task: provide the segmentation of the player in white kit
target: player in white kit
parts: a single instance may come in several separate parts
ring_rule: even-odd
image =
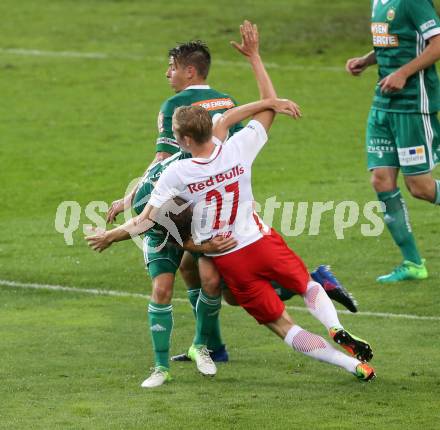
[[[182,107],[176,110],[173,117],[173,131],[182,149],[191,153],[194,158],[177,161],[162,174],[143,212],[124,225],[107,233],[105,239],[95,245],[101,250],[109,246],[112,242],[124,239],[128,233],[139,234],[150,228],[160,208],[168,201],[177,196],[191,202],[194,208],[193,233],[196,242],[201,242],[216,235],[233,236],[237,242],[237,247],[225,253],[210,256],[238,303],[261,324],[265,324],[295,350],[322,361],[337,365],[356,375],[360,380],[367,381],[375,377],[374,369],[365,362],[372,358],[371,349],[367,342],[353,336],[344,329],[339,321],[336,310],[322,287],[311,279],[304,263],[286,244],[278,233],[264,225],[253,211],[253,197],[251,183],[251,165],[267,140],[267,131],[272,124],[275,112],[297,117],[299,113],[297,107],[293,102],[272,97],[233,109],[222,115],[213,128],[210,116],[202,107]],[[283,303],[276,294],[270,284],[270,280],[274,280],[286,288],[301,294],[311,314],[324,324],[332,338],[357,358],[351,357],[337,350],[321,337],[296,325],[286,311]],[[217,144],[226,138],[228,129],[233,124],[250,116],[254,117],[243,130],[237,133],[223,145]]]

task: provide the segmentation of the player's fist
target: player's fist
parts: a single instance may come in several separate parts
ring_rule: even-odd
[[[345,67],[347,72],[354,76],[359,76],[368,66],[367,60],[363,57],[359,57],[357,58],[353,58],[348,60]]]

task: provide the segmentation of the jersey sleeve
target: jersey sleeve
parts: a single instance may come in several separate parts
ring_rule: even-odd
[[[161,108],[158,117],[158,130],[159,134],[156,143],[156,152],[167,152],[171,154],[175,154],[180,150],[172,131],[172,117],[175,109],[175,105],[168,100],[161,106]]]
[[[244,128],[242,122],[240,122],[236,124],[230,129],[230,134],[233,135]],[[235,107],[239,105],[235,99],[231,97],[232,102],[233,100],[234,106]]]
[[[227,144],[236,146],[240,154],[240,159],[249,164],[252,164],[258,154],[268,139],[266,131],[262,124],[256,120],[251,120],[243,129],[230,138]]]
[[[184,190],[185,186],[178,175],[176,166],[179,165],[179,161],[176,161],[173,165],[169,166],[161,175],[154,188],[149,199],[148,204],[157,208],[161,207],[169,200],[177,196]]]
[[[431,1],[429,0],[407,0],[407,9],[409,17],[422,35],[425,41],[436,35],[440,34],[440,19]]]

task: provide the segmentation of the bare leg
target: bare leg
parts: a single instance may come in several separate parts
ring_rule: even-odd
[[[404,176],[405,183],[412,196],[418,199],[425,200],[432,203],[436,202],[437,189],[436,182],[430,173],[428,174],[419,175],[411,176]]]

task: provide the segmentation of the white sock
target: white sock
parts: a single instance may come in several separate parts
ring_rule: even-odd
[[[345,354],[335,349],[326,341],[320,336],[303,329],[299,325],[294,325],[288,332],[284,340],[286,344],[293,348],[295,350],[320,361],[326,362],[343,368],[351,373],[355,373],[357,365],[361,363],[360,361]]]
[[[333,327],[342,328],[342,326],[338,318],[337,312],[332,302],[321,285],[314,281],[309,281],[306,291],[303,297],[306,305],[311,314],[323,324],[328,330]]]

